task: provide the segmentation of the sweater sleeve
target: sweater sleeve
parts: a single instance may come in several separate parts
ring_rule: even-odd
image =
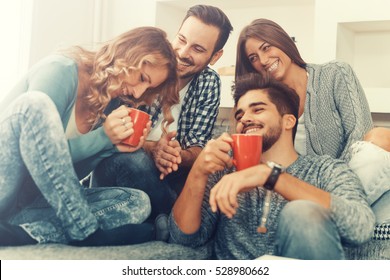
[[[335,74],[333,80],[334,81],[333,88],[334,99],[336,104],[337,111],[340,115],[344,136],[344,147],[339,157],[349,162],[350,156],[349,147],[355,142],[361,140],[364,136],[373,126],[371,114],[368,102],[366,98],[365,93],[358,79],[356,74],[353,70],[350,65],[342,62],[335,62],[334,64],[336,68]]]
[[[344,242],[355,245],[361,244],[369,239],[372,235],[375,222],[375,217],[367,201],[362,184],[356,174],[341,160],[334,160],[329,157],[322,165],[319,171],[323,182],[319,182],[319,187],[331,193],[331,204],[330,208],[332,217],[339,231],[341,237]]]
[[[209,196],[211,188],[218,182],[223,174],[222,172],[218,172],[213,175],[210,175],[206,186],[206,191],[203,200],[201,212],[201,224],[199,230],[192,234],[186,234],[182,232],[176,223],[175,218],[172,210],[169,220],[169,226],[171,235],[170,242],[172,243],[176,243],[194,248],[201,246],[207,243],[212,237],[216,229],[219,218],[220,212],[214,213],[211,209],[209,203]]]
[[[115,153],[116,149],[104,131],[102,126],[78,137],[74,138],[68,140],[69,147],[73,162],[76,163],[83,160],[95,155],[103,151],[105,152],[105,158]]]
[[[73,106],[77,95],[78,79],[78,71],[76,63],[71,59],[61,56],[49,56],[46,60],[31,71],[28,81],[28,91],[37,90],[49,95],[54,102],[60,115],[65,129],[71,109]],[[96,129],[79,137],[67,140],[73,162],[76,163],[80,161],[94,156],[104,151],[106,156],[112,155],[116,149],[104,131],[102,127]],[[112,153],[107,153],[110,149]]]

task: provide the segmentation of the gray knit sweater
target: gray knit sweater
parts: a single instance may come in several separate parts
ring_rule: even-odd
[[[287,202],[282,196],[275,192],[272,193],[271,206],[266,226],[268,230],[266,234],[260,234],[255,231],[259,225],[262,215],[265,191],[261,186],[249,192],[238,194],[239,208],[233,219],[228,219],[225,215],[211,212],[208,201],[210,189],[214,186],[227,171],[217,173],[209,177],[207,188],[202,207],[202,221],[200,229],[195,233],[190,235],[184,234],[176,225],[173,215],[170,216],[169,224],[171,235],[171,242],[193,247],[199,247],[215,236],[215,251],[217,259],[253,259],[265,254],[275,254],[275,236],[280,212]],[[331,205],[330,209],[331,215],[338,229],[343,243],[360,244],[366,241],[371,237],[374,226],[374,216],[367,202],[359,179],[347,166],[343,161],[333,159],[328,156],[300,156],[293,164],[288,167],[287,172],[326,191],[331,193]]]
[[[307,154],[329,155],[335,158],[340,158],[349,161],[350,157],[349,147],[355,142],[362,139],[365,134],[373,127],[372,119],[368,103],[363,89],[357,77],[352,68],[347,63],[333,61],[328,63],[319,65],[312,64],[308,64],[306,68],[309,75],[307,89],[307,93],[304,111],[305,115],[304,121],[306,129],[306,142]]]

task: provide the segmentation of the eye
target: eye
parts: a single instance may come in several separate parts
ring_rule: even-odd
[[[242,114],[237,115],[235,116],[235,120],[238,122],[241,120],[242,116]]]
[[[257,61],[258,59],[257,55],[252,55],[248,57],[248,58],[251,64],[252,63],[253,63]]]
[[[267,44],[263,46],[262,50],[265,51],[269,50],[271,46],[272,45]]]
[[[181,36],[178,36],[179,43],[180,42],[184,44],[186,43],[185,38]]]
[[[196,47],[194,48],[196,52],[200,53],[203,52],[203,49],[199,48],[200,47]]]
[[[264,109],[263,107],[255,107],[254,110],[255,113],[260,113],[265,110]]]

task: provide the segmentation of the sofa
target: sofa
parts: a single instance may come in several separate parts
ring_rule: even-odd
[[[187,260],[213,259],[213,247],[211,242],[201,247],[194,249],[176,244],[171,244],[160,241],[152,241],[143,244],[120,246],[94,247],[77,247],[60,244],[45,244],[10,247],[0,247],[0,259],[3,260],[96,260]],[[384,231],[373,239],[361,246],[353,248],[345,247],[346,257],[351,260],[390,260],[390,240],[389,225],[387,225],[387,232]]]

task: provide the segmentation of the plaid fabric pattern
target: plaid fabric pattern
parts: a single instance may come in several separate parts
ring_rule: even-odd
[[[219,76],[215,71],[208,67],[207,67],[192,79],[184,98],[178,123],[177,137],[176,138],[184,149],[195,146],[204,147],[207,141],[211,139],[212,133],[217,116],[220,102],[220,88],[221,84]],[[161,110],[160,101],[157,99],[148,110],[148,112],[152,117],[152,126],[154,127],[161,116]]]

